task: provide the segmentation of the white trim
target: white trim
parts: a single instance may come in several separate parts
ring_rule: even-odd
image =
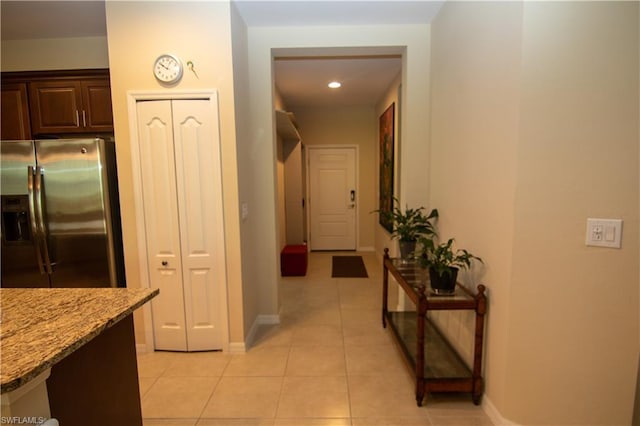
[[[230,342],[229,345],[228,352],[231,354],[242,354],[246,353],[246,346],[244,342]]]
[[[139,278],[140,288],[150,288],[150,281],[147,260],[147,252],[142,191],[142,176],[140,170],[140,164],[137,111],[136,105],[138,101],[155,100],[201,99],[210,101],[212,106],[217,105],[218,94],[216,89],[206,90],[165,90],[141,91],[133,90],[127,91],[127,98],[133,190],[134,198],[134,209],[136,220],[136,236],[138,249],[137,258],[140,273]],[[218,296],[221,301],[221,313],[222,349],[224,353],[230,351],[229,332],[229,319],[226,261],[220,262],[226,267],[220,269],[220,273],[223,277]],[[155,340],[153,334],[153,320],[150,304],[144,304],[143,309],[145,344],[145,350],[153,351],[155,347]],[[220,235],[217,244],[221,249],[226,260],[226,249],[224,235]],[[217,114],[213,119],[219,121]],[[224,166],[220,158],[220,167]]]
[[[357,251],[362,252],[374,252],[375,250],[376,249],[372,246],[367,246],[365,247],[359,247],[358,246]]]
[[[356,199],[355,226],[355,235],[356,241],[355,248],[356,250],[365,251],[358,248],[360,239],[359,224],[360,224],[359,217],[360,202],[359,201],[360,192],[359,177],[359,145],[353,144],[305,144],[304,147],[307,151],[305,155],[305,166],[306,170],[305,177],[305,197],[307,202],[306,204],[308,207],[308,200],[310,196],[310,179],[309,175],[310,165],[310,150],[329,149],[335,149],[350,148],[355,149],[355,177]],[[307,243],[311,247],[310,232],[311,228],[310,219],[310,208],[306,207],[305,210],[307,227],[305,236]]]
[[[485,394],[482,398],[482,408],[485,413],[490,419],[494,425],[501,426],[520,426],[519,424],[511,421],[503,417],[488,397]]]

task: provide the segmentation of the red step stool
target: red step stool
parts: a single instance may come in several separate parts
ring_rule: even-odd
[[[301,245],[287,245],[282,249],[280,258],[281,262],[281,276],[305,276],[306,274],[308,258],[307,249],[307,245],[303,244]]]

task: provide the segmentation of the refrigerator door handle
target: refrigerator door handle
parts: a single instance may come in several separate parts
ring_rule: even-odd
[[[44,264],[43,263],[41,249],[41,240],[40,231],[38,227],[38,222],[36,216],[35,196],[34,189],[34,177],[35,171],[33,166],[28,166],[28,173],[27,177],[28,189],[28,198],[31,234],[32,234],[34,242],[37,262],[41,274],[45,274]]]
[[[44,182],[44,176],[42,167],[36,166],[35,171],[35,175],[34,194],[35,204],[38,214],[40,233],[41,236],[42,252],[43,261],[45,270],[49,274],[53,273],[49,252],[47,240],[47,230],[44,219],[43,198],[42,190]]]

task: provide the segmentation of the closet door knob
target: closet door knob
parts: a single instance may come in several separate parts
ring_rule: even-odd
[[[162,266],[167,266],[168,265],[168,261],[162,261],[161,264],[162,262]]]

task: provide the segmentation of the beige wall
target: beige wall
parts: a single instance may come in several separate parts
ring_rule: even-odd
[[[304,209],[302,203],[304,195],[304,181],[302,169],[303,164],[302,151],[302,143],[298,140],[284,140],[283,145],[284,162],[285,196],[286,236],[286,244],[300,245],[306,241],[306,236],[304,233]]]
[[[231,3],[231,10],[232,52],[233,66],[235,114],[237,160],[238,198],[235,208],[239,209],[245,203],[251,208],[245,195],[250,184],[246,176],[250,175],[251,171],[250,161],[251,153],[247,148],[250,137],[250,116],[245,112],[249,110],[250,98],[248,68],[248,37],[247,28],[235,5]],[[241,323],[236,319],[236,327],[233,334],[235,341],[245,343],[248,329],[256,314],[259,294],[255,289],[255,279],[252,274],[252,267],[251,262],[243,262],[242,259],[250,259],[257,255],[253,250],[253,234],[250,227],[255,223],[255,211],[250,211],[250,215],[241,221],[240,226],[241,250],[240,258],[236,259],[241,264],[242,274],[242,287],[235,286],[228,303],[235,309],[241,309],[243,314]],[[227,165],[232,168],[232,164]]]
[[[445,237],[454,236],[461,245],[484,258],[486,266],[463,278],[470,284],[480,279],[489,286],[488,346],[486,352],[487,405],[505,419],[521,424],[628,424],[631,418],[638,353],[639,250],[638,103],[638,3],[545,3],[527,2],[523,3],[446,3],[433,25],[431,188],[431,203],[441,211],[440,228]],[[621,250],[585,247],[586,217],[607,217],[624,219],[623,246]]]
[[[109,68],[107,37],[77,37],[75,38],[41,39],[21,40],[4,40],[1,44],[1,68],[2,72],[11,71],[48,70],[86,69]]]
[[[126,270],[128,284],[134,287],[140,284],[140,262],[138,248],[142,241],[137,241],[135,216],[131,208],[134,204],[132,177],[131,148],[127,101],[127,90],[153,90],[170,93],[172,89],[160,86],[152,75],[152,63],[160,53],[173,53],[185,61],[193,61],[198,77],[186,69],[182,81],[176,86],[175,90],[198,89],[214,89],[218,91],[219,101],[225,228],[225,237],[228,285],[230,339],[232,343],[244,341],[241,262],[238,205],[235,116],[231,42],[230,7],[229,2],[194,2],[185,7],[185,2],[156,2],[151,8],[147,2],[107,2],[106,9],[113,109],[120,185]],[[171,31],[165,31],[165,23],[171,23]]]
[[[276,205],[277,209],[278,233],[278,240],[277,247],[280,249],[286,245],[287,235],[286,199],[285,190],[286,181],[285,174],[284,142],[281,136],[277,133],[276,156],[276,175],[277,197]],[[274,109],[276,110],[286,111],[286,108],[280,94],[276,89],[274,92]]]
[[[432,24],[432,39],[431,192],[431,206],[439,209],[438,227],[442,241],[455,236],[457,245],[483,258],[486,266],[474,269],[478,275],[461,274],[460,279],[467,285],[475,287],[478,281],[486,283],[489,289],[485,372],[487,397],[501,410],[507,390],[504,385],[508,358],[505,350],[508,340],[514,209],[516,157],[518,138],[519,96],[519,76],[521,41],[521,4],[516,2],[492,6],[486,3],[455,2],[445,5]],[[444,322],[450,333],[467,337],[459,342],[464,354],[469,355],[469,338],[473,326],[467,315],[450,317]]]
[[[638,246],[638,147],[638,3],[581,3],[524,4],[520,141],[518,150],[511,308],[508,354],[513,360],[507,378],[507,405],[515,417],[540,423],[555,420],[562,423],[625,424],[631,417],[638,349],[638,264],[640,257]],[[623,246],[621,250],[584,247],[586,217],[608,217],[624,219]],[[531,303],[532,298],[554,292],[553,298],[537,306]],[[546,398],[537,402],[516,396],[544,392]],[[532,347],[546,347],[543,354],[532,353]],[[536,370],[553,372],[547,375],[533,374]],[[538,368],[528,371],[531,364]]]
[[[357,246],[358,250],[372,250],[374,245],[373,237],[374,223],[374,215],[369,213],[376,208],[375,192],[376,182],[375,178],[376,126],[373,107],[317,107],[293,108],[305,148],[320,145],[358,145],[358,203],[358,215]]]

